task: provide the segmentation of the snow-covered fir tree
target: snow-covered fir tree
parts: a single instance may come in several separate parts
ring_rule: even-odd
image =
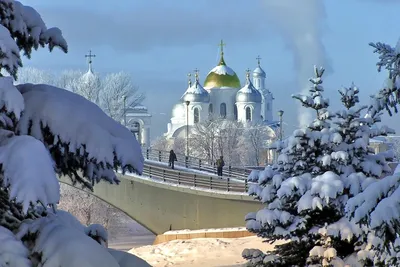
[[[400,239],[399,235],[400,227],[400,173],[372,182],[363,192],[350,199],[346,206],[346,212],[351,221],[360,225],[364,229],[368,229],[364,235],[367,240],[358,254],[358,258],[363,258],[366,266],[399,266],[400,262]],[[400,39],[395,48],[381,42],[369,44],[376,49],[373,51],[379,54],[379,60],[377,64],[378,72],[384,67],[388,72],[388,81],[385,87],[380,90],[372,99],[372,103],[369,108],[368,117],[379,116],[385,109],[391,116],[393,111],[397,113],[400,100]]]
[[[0,231],[0,266],[30,267],[34,266],[53,267],[91,266],[96,267],[119,267],[118,262],[104,246],[107,242],[107,234],[101,226],[93,225],[86,227],[80,224],[71,214],[57,210],[57,204],[60,199],[60,189],[57,175],[65,175],[70,177],[74,184],[90,189],[98,182],[103,180],[113,184],[119,182],[115,170],[127,171],[141,173],[143,166],[143,160],[138,143],[130,131],[106,115],[100,108],[83,97],[66,90],[47,85],[24,84],[14,85],[13,80],[22,64],[21,53],[30,58],[32,51],[46,46],[52,51],[57,46],[67,53],[67,44],[58,28],[47,28],[40,15],[33,8],[12,0],[0,0],[0,71],[9,73],[13,78],[2,75],[0,79],[0,95],[1,99],[0,120]]]
[[[392,132],[386,127],[379,127],[375,124],[380,121],[379,112],[364,119],[362,113],[368,106],[357,107],[358,100],[358,89],[354,86],[340,90],[341,100],[345,109],[332,115],[328,110],[328,101],[322,97],[322,70],[315,69],[316,77],[310,80],[313,84],[308,96],[295,96],[303,105],[316,111],[316,120],[305,129],[297,130],[286,140],[276,145],[279,154],[278,163],[260,172],[253,172],[249,179],[258,184],[251,187],[250,193],[266,204],[266,208],[246,216],[247,228],[270,242],[283,239],[288,241],[275,247],[275,251],[265,254],[258,250],[245,250],[242,255],[249,260],[249,266],[343,266],[347,263],[355,263],[362,264],[365,259],[357,258],[359,251],[364,251],[369,235],[374,234],[368,229],[363,229],[346,218],[345,206],[348,199],[356,196],[380,177],[389,173],[390,169],[386,161],[391,156],[383,154],[374,155],[368,146],[370,138]]]

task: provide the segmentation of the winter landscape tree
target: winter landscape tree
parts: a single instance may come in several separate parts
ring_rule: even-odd
[[[57,175],[67,175],[75,185],[91,190],[95,184],[104,180],[114,185],[119,182],[115,170],[141,173],[143,168],[143,158],[140,151],[140,146],[128,129],[106,115],[100,108],[83,97],[69,91],[48,85],[23,84],[13,85],[13,78],[17,78],[18,69],[22,67],[21,52],[29,58],[33,50],[47,46],[51,51],[57,46],[67,53],[67,44],[59,28],[47,28],[40,15],[32,8],[12,0],[0,0],[0,32],[2,43],[0,57],[0,71],[9,73],[10,77],[0,76],[0,88],[2,99],[2,106],[0,114],[0,160],[1,164],[0,189],[0,239],[3,244],[0,248],[0,266],[54,266],[67,267],[78,266],[115,267],[119,266],[118,262],[108,250],[103,246],[107,239],[105,229],[95,225],[84,227],[69,213],[57,210],[57,204],[60,199],[60,189]]]
[[[106,114],[117,121],[122,122],[125,112],[131,108],[141,104],[145,97],[143,93],[139,92],[139,88],[132,83],[131,76],[123,72],[111,73],[107,74],[102,78],[92,72],[85,72],[77,70],[68,70],[64,71],[59,75],[53,75],[43,70],[31,67],[20,69],[18,76],[17,84],[23,83],[48,84],[69,90],[82,96],[101,107]]]
[[[353,266],[370,266],[371,262],[377,263],[376,259],[369,259],[377,252],[370,240],[375,236],[374,230],[360,226],[358,221],[350,220],[347,216],[346,210],[351,210],[359,205],[347,206],[346,204],[353,203],[371,188],[371,184],[378,183],[378,178],[391,172],[387,162],[393,155],[382,153],[375,156],[368,146],[370,137],[385,135],[392,132],[389,128],[376,125],[380,120],[380,112],[371,113],[365,119],[362,114],[369,106],[358,106],[358,88],[354,86],[340,90],[341,101],[345,109],[333,114],[328,111],[329,101],[323,98],[322,77],[324,69],[315,69],[316,78],[310,79],[313,85],[309,95],[294,95],[304,106],[315,110],[316,118],[306,129],[297,130],[286,140],[275,145],[279,154],[278,163],[260,172],[253,172],[249,179],[257,184],[251,187],[249,193],[267,205],[265,209],[247,215],[247,228],[270,242],[285,238],[286,243],[276,246],[274,251],[268,254],[252,250],[245,250],[242,255],[249,260],[249,266],[345,266],[345,264],[359,264]]]

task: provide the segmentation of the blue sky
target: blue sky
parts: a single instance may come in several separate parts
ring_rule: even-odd
[[[186,89],[186,74],[198,67],[202,79],[217,62],[219,41],[224,38],[226,63],[234,69],[243,82],[246,68],[255,69],[257,55],[262,56],[262,65],[267,74],[267,84],[275,97],[274,110],[284,109],[287,130],[292,130],[298,123],[299,110],[290,96],[302,90],[300,83],[311,75],[312,64],[324,64],[328,69],[324,84],[333,106],[338,108],[337,91],[341,86],[349,86],[353,81],[360,87],[361,99],[365,101],[382,86],[385,75],[376,73],[377,56],[367,44],[372,41],[380,41],[395,45],[400,35],[398,20],[399,1],[391,0],[262,0],[252,1],[230,0],[208,0],[198,1],[176,0],[172,1],[154,0],[131,0],[107,1],[103,0],[35,1],[21,1],[31,5],[40,12],[48,27],[60,27],[69,43],[69,54],[57,50],[51,53],[43,49],[24,61],[25,65],[56,71],[86,68],[85,54],[90,48],[97,56],[94,60],[94,70],[101,73],[123,71],[131,74],[134,82],[146,95],[145,103],[153,115],[152,137],[166,131],[166,125],[170,118],[171,108]],[[399,116],[383,120],[390,126],[400,131]],[[299,48],[298,41],[306,34],[312,37],[306,40],[311,43]],[[303,70],[308,64],[310,73]]]

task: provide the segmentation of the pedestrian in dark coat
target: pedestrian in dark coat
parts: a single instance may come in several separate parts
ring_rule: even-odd
[[[173,150],[170,150],[169,159],[169,165],[173,170],[174,168],[174,162],[178,160],[177,159],[176,155]]]
[[[223,168],[225,164],[223,158],[223,156],[219,156],[221,157],[216,161],[217,170],[217,174],[218,176],[222,176]]]

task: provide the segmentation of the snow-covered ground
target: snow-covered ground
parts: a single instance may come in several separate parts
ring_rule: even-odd
[[[192,233],[190,234],[200,233],[219,232],[241,231],[246,231],[246,228],[244,227],[235,227],[231,228],[214,228],[206,229],[192,230],[186,229],[182,230],[178,230],[168,231],[163,234],[165,235],[181,234],[185,234]]]
[[[129,252],[145,260],[154,267],[186,266],[197,267],[230,267],[239,266],[246,262],[241,256],[243,250],[247,248],[256,248],[264,251],[271,250],[274,246],[267,243],[263,243],[261,238],[252,235],[252,237],[234,238],[203,238],[187,240],[176,240],[156,245],[133,248]]]

